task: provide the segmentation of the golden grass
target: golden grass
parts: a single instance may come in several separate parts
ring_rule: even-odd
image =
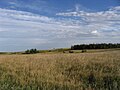
[[[0,55],[0,90],[120,90],[120,51],[118,50],[116,51],[104,52],[92,53],[88,53],[64,54],[60,53],[56,54],[45,54],[25,55]]]

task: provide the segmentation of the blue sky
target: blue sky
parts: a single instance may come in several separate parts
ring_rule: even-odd
[[[120,0],[0,0],[0,51],[20,51],[32,48],[43,49],[49,49],[56,48],[69,47],[74,44],[91,43],[120,43]]]

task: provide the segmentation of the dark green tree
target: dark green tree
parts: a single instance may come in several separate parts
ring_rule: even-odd
[[[25,54],[35,54],[40,52],[36,49],[29,49],[31,50],[27,50],[26,49]]]

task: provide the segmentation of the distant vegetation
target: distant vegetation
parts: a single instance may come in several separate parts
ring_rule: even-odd
[[[36,49],[29,49],[31,50],[27,50],[26,49],[25,54],[35,54],[40,52]]]
[[[78,50],[91,49],[105,49],[116,48],[120,48],[120,44],[119,43],[115,44],[109,43],[110,44],[103,43],[101,44],[84,44],[71,46],[71,50]]]
[[[120,50],[120,44],[119,43],[115,44],[109,43],[110,44],[103,43],[101,44],[88,44],[74,45],[69,48],[55,48],[47,50],[41,50],[33,49],[29,49],[25,51],[17,52],[0,52],[0,56],[2,54],[9,54],[7,55],[16,54],[30,54],[45,53],[90,53],[94,52],[92,53],[96,52],[111,51],[116,50]]]

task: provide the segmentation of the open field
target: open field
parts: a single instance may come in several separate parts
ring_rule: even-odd
[[[108,51],[98,52],[90,53],[92,52],[86,53],[71,53],[73,54],[67,53],[56,53],[51,54],[47,53],[46,54],[42,53],[29,55],[0,55],[0,90],[120,90],[120,50],[112,50]]]

